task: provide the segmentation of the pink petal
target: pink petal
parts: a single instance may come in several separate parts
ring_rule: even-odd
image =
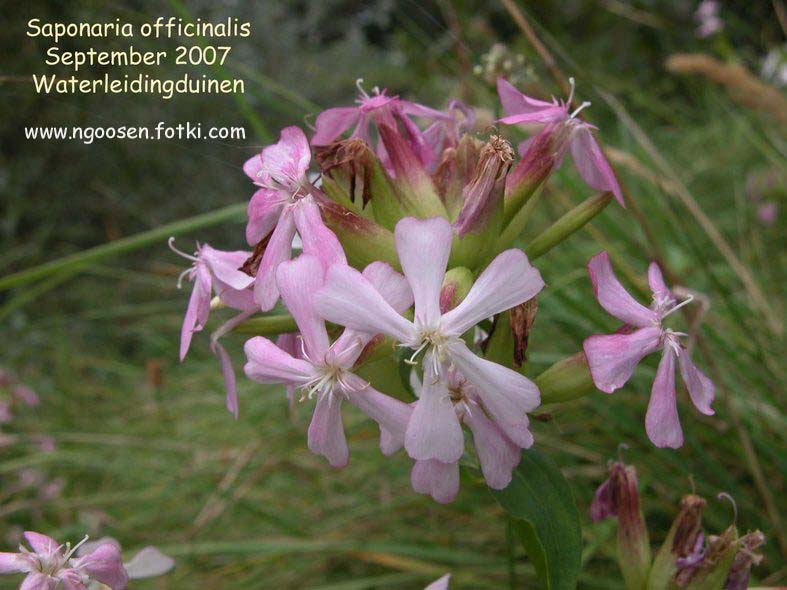
[[[308,254],[303,254],[294,260],[285,262],[279,265],[276,275],[278,287],[285,304],[295,320],[304,341],[308,357],[316,362],[322,361],[330,345],[329,339],[324,322],[317,312],[314,301],[314,295],[322,287],[324,279],[324,269],[320,260]]]
[[[313,453],[325,456],[333,468],[340,468],[346,466],[349,459],[349,453],[343,428],[341,412],[341,398],[331,393],[318,398],[308,432],[308,447]]]
[[[565,110],[561,107],[551,106],[548,108],[531,112],[517,114],[501,118],[498,122],[508,125],[531,124],[537,123],[546,124],[557,122],[564,120],[567,116]]]
[[[211,277],[208,268],[203,264],[198,264],[196,268],[196,276],[181,330],[180,351],[179,358],[183,361],[189,349],[193,334],[203,329],[209,316],[211,295]]]
[[[302,179],[309,167],[311,156],[310,148],[308,140],[302,129],[296,126],[288,126],[281,130],[279,143],[266,147],[262,153],[265,164],[283,171],[289,178]]]
[[[451,574],[447,573],[427,586],[424,590],[448,590]]]
[[[271,232],[277,223],[283,207],[283,199],[280,191],[262,188],[254,193],[247,207],[248,220],[245,232],[247,243],[251,246],[255,246]]]
[[[0,552],[0,574],[8,574],[28,571],[29,565],[25,560],[20,559],[20,555],[15,553]]]
[[[698,369],[693,363],[687,350],[682,349],[678,356],[680,373],[688,391],[693,404],[700,412],[706,415],[712,415],[715,413],[711,406],[715,396],[715,388],[713,382]]]
[[[293,357],[279,348],[269,340],[261,336],[257,336],[247,341],[244,346],[247,362],[244,367],[245,374],[251,379],[259,383],[271,384],[290,382],[302,384],[308,381],[313,373],[313,367],[311,363]]]
[[[457,340],[449,345],[450,359],[462,375],[475,387],[484,406],[492,418],[511,441],[523,448],[529,448],[534,441],[529,429],[529,422],[526,413],[535,409],[540,403],[540,392],[534,383],[518,372],[503,366],[481,358],[474,354],[463,341]]]
[[[674,364],[675,352],[668,344],[664,349],[663,355],[658,367],[655,380],[652,389],[645,420],[647,434],[651,441],[658,447],[679,448],[683,443],[683,435],[677,411],[677,404],[675,386],[675,369]]]
[[[55,590],[57,584],[57,580],[45,574],[38,572],[32,572],[25,578],[20,586],[19,590]]]
[[[294,209],[294,218],[296,227],[302,241],[304,253],[315,255],[326,269],[334,263],[346,264],[346,259],[344,251],[337,237],[323,222],[318,205],[314,201],[312,197],[308,196],[298,201]]]
[[[56,573],[58,581],[55,587],[58,590],[86,590],[86,587],[80,572],[72,568],[65,569],[61,569]],[[124,588],[119,588],[119,590],[124,590]]]
[[[611,191],[621,206],[625,208],[625,203],[617,179],[601,149],[587,126],[581,125],[574,128],[570,146],[570,150],[579,174],[589,186],[600,191]]]
[[[395,228],[395,241],[400,261],[405,275],[412,289],[415,302],[415,312],[417,320],[426,325],[434,325],[440,317],[439,297],[451,249],[452,232],[450,223],[445,219],[437,217],[425,220],[409,217],[399,221]]]
[[[437,157],[431,148],[423,133],[417,125],[406,116],[402,116],[400,119],[406,132],[411,147],[423,165],[427,167],[432,165],[435,161]],[[444,114],[434,111],[442,116]]]
[[[434,364],[430,352],[424,360],[424,378],[420,396],[414,407],[405,436],[405,448],[409,456],[417,460],[435,459],[444,463],[456,463],[464,453],[464,436],[447,388],[434,371]]]
[[[402,313],[413,305],[413,295],[409,284],[403,275],[397,272],[387,263],[378,261],[370,264],[364,269],[362,274],[373,286],[393,309],[399,313]]]
[[[152,546],[147,546],[141,550],[127,563],[124,566],[130,579],[137,579],[161,576],[171,570],[175,564],[174,560],[161,552],[156,548]]]
[[[414,336],[414,326],[391,307],[369,281],[357,270],[345,265],[333,265],[328,271],[325,284],[316,295],[315,300],[319,312],[328,321],[356,330],[375,334],[384,333],[402,342],[411,340]]]
[[[279,294],[275,279],[277,266],[290,258],[292,242],[296,229],[291,208],[285,208],[266,248],[258,270],[254,285],[254,294],[255,300],[263,311],[268,311],[274,307],[278,299]]]
[[[641,328],[630,334],[594,335],[585,340],[583,346],[594,384],[600,390],[607,393],[611,393],[625,384],[630,378],[635,368],[644,357],[658,349],[662,329],[655,327]]]
[[[24,532],[24,537],[32,550],[39,555],[50,555],[58,552],[59,544],[52,538],[46,535],[31,531]]]
[[[315,122],[316,132],[312,139],[312,145],[318,146],[327,145],[333,142],[358,121],[360,114],[360,110],[356,107],[341,107],[328,109],[319,114]]]
[[[459,470],[458,463],[447,464],[434,460],[416,461],[411,472],[411,483],[414,490],[419,493],[431,495],[433,499],[440,503],[447,504],[454,500],[459,490]]]
[[[496,424],[489,419],[480,406],[472,406],[469,412],[465,412],[464,421],[472,430],[474,443],[484,477],[489,487],[500,490],[508,486],[512,478],[512,471],[519,463],[521,456],[521,450],[507,438]]]
[[[226,391],[226,406],[228,411],[237,419],[239,415],[238,398],[236,379],[234,370],[231,358],[224,347],[216,341],[212,346],[214,353],[218,356],[220,363]]]
[[[656,298],[669,301],[674,304],[676,300],[667,286],[664,280],[663,275],[661,270],[656,262],[651,262],[648,269],[648,280],[650,288]]]
[[[463,301],[456,307],[443,316],[442,325],[444,329],[459,336],[479,322],[531,299],[543,289],[544,283],[538,270],[530,265],[526,255],[521,250],[511,249],[500,253],[480,275]]]
[[[405,435],[412,411],[411,407],[403,402],[382,393],[369,386],[361,379],[354,375],[349,375],[345,377],[354,390],[347,392],[349,402],[378,424],[381,430],[381,448],[384,455],[391,455],[404,445]]]
[[[518,90],[510,83],[500,76],[497,80],[497,89],[499,97],[505,113],[510,116],[518,114],[536,112],[546,109],[551,109],[557,106],[553,103],[543,101],[529,97]]]
[[[404,100],[399,100],[398,104],[402,113],[413,116],[423,118],[435,120],[451,121],[452,117],[450,114],[416,103]]]
[[[588,264],[588,269],[593,286],[595,295],[602,307],[613,316],[628,324],[638,327],[646,327],[658,324],[659,319],[656,313],[636,301],[625,289],[618,280],[613,271],[607,251],[602,251],[591,259]]]
[[[219,297],[222,303],[228,307],[242,311],[249,311],[259,309],[254,299],[253,287],[242,290],[236,290],[216,279],[213,286],[216,293]]]
[[[242,290],[248,288],[254,282],[254,278],[239,269],[250,256],[251,252],[239,251],[228,252],[217,250],[205,244],[200,250],[200,260],[204,260],[208,266],[212,274],[220,281],[226,285],[236,290]]]
[[[263,167],[262,154],[258,153],[251,157],[244,163],[243,168],[244,173],[255,183],[257,183],[261,180]]]
[[[114,590],[123,590],[128,582],[128,576],[123,566],[121,555],[119,549],[115,544],[109,543],[99,546],[95,551],[79,560],[79,568],[84,571],[92,578],[103,584],[107,585]]]

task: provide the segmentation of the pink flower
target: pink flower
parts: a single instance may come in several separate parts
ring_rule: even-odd
[[[537,124],[546,126],[540,135],[549,134],[559,134],[563,140],[559,142],[558,154],[561,161],[567,147],[570,151],[574,162],[580,175],[589,186],[600,191],[611,191],[621,206],[625,206],[620,188],[613,172],[600,147],[590,131],[597,128],[577,118],[581,110],[591,104],[586,101],[570,114],[569,110],[573,96],[574,82],[571,77],[571,94],[565,102],[554,99],[550,102],[534,99],[523,94],[503,78],[499,78],[497,86],[500,99],[507,116],[499,120],[508,125],[524,124]],[[524,154],[531,140],[520,146],[520,153]]]
[[[181,256],[193,262],[192,267],[183,272],[178,282],[178,288],[186,275],[194,284],[181,331],[180,360],[183,360],[188,352],[193,334],[204,329],[210,312],[212,294],[214,291],[224,304],[230,307],[244,311],[256,308],[249,287],[254,283],[254,278],[239,270],[249,256],[249,252],[239,251],[227,252],[214,249],[208,245],[197,246],[197,250],[193,256],[176,249],[174,245],[174,238],[170,238],[169,245],[172,250]]]
[[[141,579],[161,576],[173,569],[175,563],[173,559],[152,546],[146,546],[135,554],[128,562],[124,562],[123,566],[127,573],[129,579]],[[113,545],[120,551],[121,547],[118,541],[111,537],[105,537],[94,542],[86,542],[79,547],[76,554],[79,558],[91,553],[101,546],[108,545]]]
[[[445,378],[445,367],[452,365],[473,386],[492,420],[513,443],[525,448],[533,442],[526,413],[539,406],[540,395],[536,386],[520,373],[476,356],[460,337],[479,322],[534,297],[545,286],[539,274],[521,250],[511,249],[499,254],[479,276],[463,301],[444,315],[440,309],[440,294],[451,249],[452,231],[448,221],[441,218],[424,219],[404,218],[395,226],[395,241],[402,268],[414,295],[415,306],[414,321],[408,320],[389,304],[362,274],[348,266],[336,265],[329,268],[325,285],[316,296],[317,307],[325,319],[352,329],[373,333],[383,333],[415,351],[410,362],[421,352],[425,350],[425,386],[422,396],[416,404],[407,432],[406,448],[409,455],[418,460],[435,459],[444,463],[454,463],[461,454],[461,431],[452,405],[443,402],[443,389],[431,382],[437,377]]]
[[[282,383],[302,389],[309,398],[318,397],[308,433],[308,446],[312,452],[325,456],[334,468],[347,465],[349,455],[342,423],[341,402],[346,399],[379,424],[381,431],[381,446],[384,454],[391,454],[402,446],[406,427],[410,414],[409,406],[374,389],[366,382],[352,373],[351,369],[375,333],[347,330],[331,345],[325,324],[316,311],[313,297],[324,281],[324,267],[316,257],[305,254],[296,259],[282,264],[277,271],[277,281],[284,302],[297,323],[301,336],[301,358],[294,357],[263,337],[255,337],[246,342],[244,349],[248,360],[244,368],[248,377],[259,383]],[[403,311],[412,304],[412,295],[404,279],[385,263],[374,262],[365,269],[363,275],[373,289],[379,289],[380,297],[395,309]]]
[[[436,120],[424,130],[423,135],[433,154],[438,157],[448,148],[455,148],[458,144],[461,136],[473,130],[476,122],[476,115],[474,109],[461,101],[455,99],[450,101],[446,113],[449,117]]]
[[[334,233],[326,227],[321,218],[319,207],[309,192],[310,188],[306,175],[311,159],[308,141],[300,128],[293,126],[282,130],[279,142],[266,148],[244,164],[244,171],[260,188],[253,196],[248,207],[248,222],[246,236],[249,245],[256,245],[268,236],[268,241],[258,268],[254,284],[254,299],[264,312],[274,307],[279,297],[275,279],[277,266],[290,258],[293,240],[297,232],[302,241],[304,252],[315,255],[327,266],[336,262],[346,263],[344,253]]]
[[[423,386],[416,382],[415,387],[421,397],[433,406],[422,408],[421,415],[425,418],[450,413],[455,421],[448,430],[431,429],[439,422],[408,428],[405,444],[409,451],[408,443],[417,447],[423,442],[411,438],[426,436],[428,445],[446,445],[444,458],[450,453],[456,458],[452,461],[417,460],[411,478],[415,491],[431,495],[436,501],[445,503],[453,501],[459,489],[458,462],[464,451],[464,437],[460,425],[461,421],[468,426],[473,434],[474,444],[485,480],[492,489],[504,489],[511,481],[513,470],[521,459],[520,446],[512,442],[494,421],[490,419],[476,388],[471,384],[453,367],[443,370],[444,382],[434,372],[434,364],[426,362],[424,368],[424,381]],[[532,435],[528,441],[527,448],[532,444]],[[449,422],[451,418],[446,417],[444,422]]]
[[[653,386],[646,417],[646,428],[649,438],[656,446],[677,448],[683,444],[683,436],[677,412],[675,384],[675,360],[677,356],[680,371],[694,406],[704,415],[712,415],[711,403],[714,397],[714,385],[692,362],[686,349],[680,345],[679,337],[686,335],[663,326],[663,319],[689,302],[691,298],[679,304],[666,285],[658,265],[651,263],[648,274],[649,284],[654,298],[649,309],[634,300],[617,279],[612,269],[607,252],[601,252],[590,260],[588,268],[597,299],[606,311],[627,324],[627,329],[611,335],[594,335],[584,341],[584,350],[596,388],[609,394],[626,383],[641,360],[661,348],[662,356]]]
[[[102,544],[90,552],[80,557],[72,557],[85,540],[71,549],[70,544],[60,545],[53,539],[45,535],[28,531],[23,534],[32,551],[20,545],[20,553],[0,553],[0,574],[19,573],[27,573],[26,577],[20,586],[20,590],[53,590],[61,588],[65,590],[85,590],[88,584],[94,581],[109,587],[113,590],[124,590],[128,582],[128,575],[122,564],[119,548],[113,543]]]
[[[356,84],[359,91],[358,106],[333,108],[323,111],[316,119],[316,132],[312,140],[312,145],[317,146],[329,145],[353,127],[350,137],[359,137],[371,145],[370,124],[380,125],[384,124],[394,129],[398,129],[397,122],[401,123],[414,150],[425,167],[434,163],[436,155],[423,133],[413,121],[411,117],[417,117],[448,122],[453,121],[453,116],[424,106],[401,99],[397,96],[388,96],[385,89],[374,87],[371,96],[365,92],[361,85],[364,81],[360,78]],[[380,158],[387,167],[387,155],[382,144],[378,144],[377,151]]]

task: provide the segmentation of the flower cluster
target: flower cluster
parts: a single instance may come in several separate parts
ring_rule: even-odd
[[[227,408],[238,416],[237,387],[230,357],[218,340],[253,316],[283,305],[293,322],[288,328],[265,331],[245,342],[245,375],[259,383],[285,385],[289,398],[316,402],[308,432],[308,447],[335,467],[345,466],[350,458],[342,421],[342,405],[347,401],[379,425],[381,451],[388,455],[403,447],[413,461],[412,488],[445,503],[453,500],[459,489],[459,463],[465,452],[464,424],[470,429],[483,476],[490,488],[506,488],[522,452],[534,443],[527,416],[540,405],[540,390],[520,369],[536,306],[531,303],[546,285],[524,252],[502,238],[527,202],[570,152],[580,175],[590,187],[612,195],[623,205],[621,189],[593,134],[594,127],[577,116],[589,103],[572,110],[571,100],[546,102],[527,97],[501,78],[498,87],[507,125],[537,126],[538,134],[518,147],[523,157],[517,164],[510,143],[496,134],[484,139],[474,133],[475,111],[457,100],[443,113],[375,88],[369,95],[361,86],[357,105],[326,110],[317,117],[312,143],[298,126],[282,129],[279,141],[248,160],[242,168],[257,188],[250,201],[245,236],[251,251],[221,252],[204,243],[193,256],[177,251],[194,263],[182,276],[195,282],[181,332],[181,360],[187,354],[193,334],[205,328],[211,310],[225,306],[240,312],[213,333],[210,347],[220,361],[227,388]],[[480,335],[488,319],[506,316],[515,343],[509,355],[493,355]],[[415,397],[407,400],[405,388],[373,370],[382,358],[396,364]],[[653,326],[648,334],[677,352],[673,336]],[[310,175],[313,151],[320,175]]]

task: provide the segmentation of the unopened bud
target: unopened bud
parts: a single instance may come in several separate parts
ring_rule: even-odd
[[[540,391],[542,404],[565,402],[580,398],[595,390],[587,361],[583,352],[579,352],[557,362],[540,374],[534,380]]]
[[[609,469],[609,477],[598,489],[591,507],[591,518],[595,521],[616,516],[618,522],[618,561],[628,590],[645,589],[651,564],[651,555],[648,534],[640,506],[636,471],[633,466],[627,466],[618,461],[612,464]]]
[[[451,269],[446,273],[440,293],[440,310],[442,314],[446,313],[458,305],[466,296],[473,284],[474,280],[472,272],[468,269],[464,267],[456,267]]]
[[[453,220],[457,218],[463,205],[463,188],[470,184],[473,179],[481,150],[485,143],[469,135],[463,135],[455,148],[448,148],[443,152],[441,161],[433,175],[433,180],[439,195],[449,213],[449,219]]]
[[[677,574],[680,567],[687,567],[691,557],[697,554],[697,539],[702,536],[702,516],[706,503],[704,499],[699,496],[692,494],[682,497],[679,512],[670,529],[667,536],[655,557],[648,581],[648,590],[668,590]],[[688,574],[684,573],[682,578],[686,578]]]

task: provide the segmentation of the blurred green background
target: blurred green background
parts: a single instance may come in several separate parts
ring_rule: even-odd
[[[241,416],[237,422],[224,410],[222,376],[202,336],[184,364],[176,362],[179,327],[188,296],[174,287],[183,265],[161,240],[147,247],[0,293],[0,367],[40,395],[37,408],[14,403],[12,419],[0,426],[0,550],[13,550],[25,528],[46,532],[64,541],[111,534],[129,550],[154,543],[177,559],[176,569],[163,578],[135,583],[134,588],[300,588],[323,589],[419,588],[448,570],[454,573],[454,589],[518,587],[537,587],[532,569],[520,549],[508,545],[502,513],[483,486],[467,480],[456,503],[443,507],[409,489],[409,462],[401,452],[389,460],[379,455],[374,425],[350,410],[346,415],[352,462],[344,471],[334,471],[305,448],[309,406],[289,414],[282,388],[263,388],[240,377]],[[519,4],[563,72],[576,77],[581,98],[594,101],[588,113],[639,208],[638,214],[613,206],[537,263],[547,283],[531,339],[531,374],[578,350],[584,337],[616,328],[595,301],[584,267],[589,256],[606,247],[628,281],[643,278],[648,261],[658,256],[676,270],[685,285],[706,295],[711,306],[700,327],[707,347],[696,361],[717,382],[716,416],[701,417],[678,392],[686,443],[679,451],[655,449],[644,435],[644,415],[656,359],[642,366],[631,383],[611,397],[598,393],[549,411],[553,420],[534,423],[537,445],[558,462],[571,482],[583,520],[584,558],[583,588],[622,588],[614,557],[614,529],[607,523],[592,525],[586,515],[590,500],[620,442],[628,445],[623,458],[637,466],[652,541],[660,543],[683,495],[693,488],[708,499],[707,530],[718,533],[732,522],[732,509],[715,495],[725,490],[738,502],[738,527],[766,532],[765,560],[753,573],[757,583],[777,585],[786,581],[784,511],[785,454],[783,296],[785,259],[783,213],[771,219],[761,209],[784,207],[786,138],[781,84],[787,82],[783,2],[720,3],[721,32],[698,37],[694,2],[637,0],[544,1]],[[543,97],[560,91],[503,4],[492,1],[170,1],[4,3],[0,32],[0,200],[0,273],[4,275],[118,238],[246,200],[254,191],[240,169],[245,159],[276,138],[281,125],[311,123],[322,108],[352,103],[357,78],[438,108],[455,96],[499,115],[492,80],[501,67],[521,86]],[[218,22],[230,15],[252,23],[252,37],[234,40],[226,71],[247,81],[242,102],[219,96],[35,95],[29,76],[44,71],[43,52],[52,43],[25,37],[28,18],[64,22],[124,20],[138,24],[169,14]],[[28,141],[22,131],[29,125],[154,125],[159,121],[247,127],[246,141]],[[568,165],[554,179],[522,242],[590,193]],[[198,239],[223,249],[245,248],[242,216],[233,222],[183,235],[181,248]],[[669,56],[690,51],[717,60],[687,73],[664,67]],[[123,48],[129,39],[64,39],[63,49]],[[141,49],[174,48],[181,40],[132,40]],[[230,336],[225,340],[240,369],[242,337]],[[731,62],[750,73],[721,77]],[[162,77],[183,74],[173,67],[155,72]],[[11,386],[0,391],[10,401]],[[16,587],[10,577],[0,587]]]

